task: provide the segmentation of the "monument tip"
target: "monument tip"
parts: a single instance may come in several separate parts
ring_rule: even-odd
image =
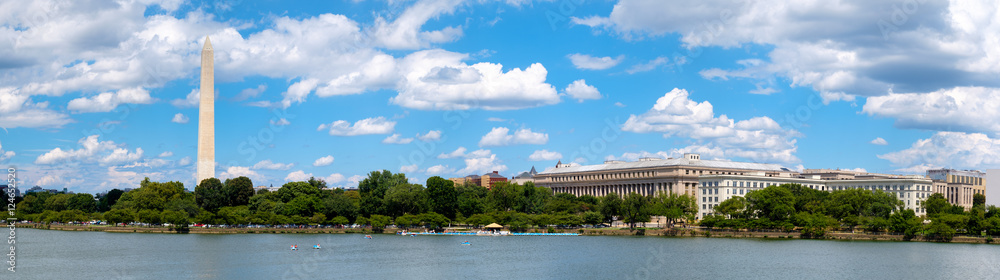
[[[210,41],[210,37],[208,36],[206,36],[205,44],[204,45],[203,49],[212,49],[212,45]]]

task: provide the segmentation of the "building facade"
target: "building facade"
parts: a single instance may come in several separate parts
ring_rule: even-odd
[[[951,204],[962,206],[967,210],[971,208],[973,204],[973,196],[976,194],[981,194],[985,196],[986,187],[985,173],[980,171],[970,170],[938,169],[927,170],[927,177],[935,182],[935,191],[943,194]]]
[[[818,175],[814,175],[807,178],[789,177],[774,177],[747,175],[707,175],[699,178],[698,217],[699,219],[715,213],[714,208],[727,199],[737,196],[742,196],[751,191],[784,184],[799,184],[807,188],[824,191],[833,191],[853,189],[861,189],[873,191],[880,190],[895,196],[902,201],[905,208],[914,210],[917,215],[926,214],[925,210],[920,203],[934,192],[933,181],[919,176],[901,176],[890,178],[840,179],[823,179]]]
[[[615,193],[621,196],[634,192],[643,195],[653,195],[661,192],[692,195],[698,197],[699,176],[708,175],[736,175],[759,174],[763,176],[790,176],[795,172],[776,164],[751,163],[700,159],[699,154],[685,154],[683,158],[642,158],[635,162],[607,161],[603,164],[578,166],[559,164],[554,168],[539,173],[534,177],[536,185],[548,187],[555,193],[568,193],[579,196],[584,195],[603,196],[609,193]]]

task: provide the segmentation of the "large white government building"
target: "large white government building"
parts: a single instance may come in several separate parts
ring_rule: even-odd
[[[686,154],[681,158],[643,158],[634,162],[610,161],[597,165],[573,165],[558,163],[556,168],[537,173],[534,184],[551,188],[554,193],[570,193],[578,196],[583,195],[603,196],[611,192],[622,195],[634,192],[644,195],[653,195],[660,192],[697,195],[699,176],[708,175],[745,175],[751,173],[761,173],[767,176],[780,176],[789,177],[797,173],[776,164],[752,163],[701,159],[699,154]]]
[[[905,208],[914,210],[918,215],[925,214],[925,209],[920,205],[922,200],[930,196],[933,192],[933,181],[918,175],[912,176],[891,176],[877,175],[851,179],[822,179],[822,175],[805,173],[797,177],[768,177],[761,174],[735,175],[715,175],[703,176],[699,178],[698,218],[703,218],[707,215],[715,214],[714,207],[723,201],[732,197],[745,195],[749,191],[785,184],[798,184],[812,189],[824,191],[832,191],[852,189],[860,189],[874,191],[882,191],[895,196],[903,202]]]
[[[949,169],[929,170],[927,176],[879,174],[847,170],[809,169],[799,172],[774,164],[741,162],[701,159],[699,154],[684,154],[683,158],[642,158],[635,162],[614,161],[610,160],[598,165],[574,165],[558,163],[556,167],[539,173],[534,177],[536,185],[548,187],[555,193],[568,193],[578,196],[585,195],[602,196],[613,193],[623,196],[632,192],[647,196],[665,193],[687,194],[695,197],[698,203],[698,218],[713,214],[715,206],[731,197],[744,195],[749,191],[782,184],[798,184],[821,191],[832,191],[852,189],[880,190],[898,197],[906,208],[914,210],[919,216],[927,211],[920,204],[933,193],[941,193],[952,203],[969,209],[972,204],[972,195],[985,191],[982,171],[961,171]]]

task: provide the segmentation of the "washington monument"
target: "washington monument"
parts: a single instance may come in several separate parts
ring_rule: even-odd
[[[200,95],[198,136],[197,173],[197,179],[196,184],[200,184],[202,180],[215,177],[214,122],[214,52],[209,38],[207,36],[201,54],[201,72]]]

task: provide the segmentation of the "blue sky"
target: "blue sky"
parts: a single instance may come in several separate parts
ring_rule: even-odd
[[[217,178],[248,176],[258,185],[277,185],[314,176],[337,186],[352,186],[369,171],[387,169],[422,182],[431,176],[453,177],[497,171],[509,178],[534,166],[543,171],[559,161],[595,165],[607,159],[634,160],[643,156],[676,157],[687,152],[702,153],[702,158],[777,163],[793,169],[820,168],[862,169],[872,172],[922,174],[927,168],[990,169],[1000,167],[1000,78],[1000,18],[996,1],[927,2],[901,1],[797,1],[791,4],[732,1],[495,1],[428,0],[422,1],[355,1],[306,3],[279,1],[0,1],[0,106],[0,163],[17,168],[24,184],[89,192],[137,186],[140,179],[177,180],[194,187],[198,106],[199,56],[205,36],[211,36],[215,52]]]

